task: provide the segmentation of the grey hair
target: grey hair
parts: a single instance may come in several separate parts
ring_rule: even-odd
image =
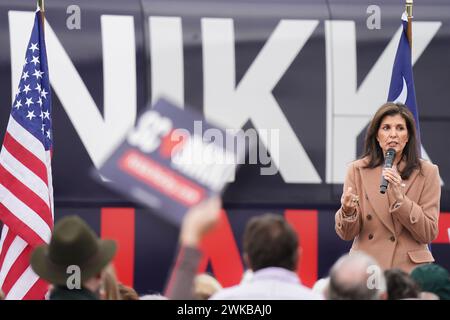
[[[328,298],[332,300],[378,300],[387,289],[386,280],[383,271],[376,261],[370,256],[362,252],[358,252],[350,255],[344,255],[333,265],[330,271],[330,278],[328,292]]]

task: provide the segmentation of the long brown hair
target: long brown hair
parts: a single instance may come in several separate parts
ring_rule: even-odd
[[[399,114],[405,120],[408,132],[408,141],[403,150],[401,160],[406,160],[406,165],[400,173],[402,179],[408,179],[412,172],[416,169],[421,169],[419,152],[418,147],[414,117],[405,104],[389,102],[382,105],[375,114],[367,130],[365,141],[364,152],[361,158],[368,157],[369,161],[365,168],[374,168],[384,164],[384,157],[383,152],[377,140],[378,131],[382,121],[387,116],[393,116]]]

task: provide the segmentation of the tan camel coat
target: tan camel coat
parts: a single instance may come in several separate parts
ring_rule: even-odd
[[[386,194],[380,194],[379,189],[382,167],[371,169],[363,168],[368,159],[362,159],[352,162],[349,166],[344,185],[344,190],[351,186],[354,193],[359,196],[360,201],[355,216],[345,217],[341,208],[335,214],[335,230],[342,239],[347,241],[354,240],[350,253],[361,250],[375,258],[383,269],[396,268],[409,272],[418,264],[434,262],[434,258],[428,248],[427,244],[437,237],[441,187],[438,167],[427,161],[421,160],[422,172],[415,170],[411,175],[408,180],[404,180],[405,185],[405,198],[401,204],[397,203]]]

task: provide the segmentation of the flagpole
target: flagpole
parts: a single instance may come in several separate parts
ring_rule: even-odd
[[[412,51],[412,27],[413,9],[413,0],[406,0],[405,10],[406,10],[408,22],[407,31],[407,35],[410,45]]]
[[[40,8],[40,12],[42,20],[42,30],[44,30],[45,22],[45,0],[38,0],[38,7]]]

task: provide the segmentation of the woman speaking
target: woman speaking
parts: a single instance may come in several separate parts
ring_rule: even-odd
[[[420,159],[416,134],[414,117],[405,105],[397,103],[386,103],[378,109],[371,122],[367,131],[363,156],[349,165],[344,184],[341,206],[335,216],[335,228],[338,235],[345,240],[354,240],[350,252],[363,251],[375,258],[383,269],[397,268],[410,272],[416,265],[433,262],[434,258],[428,248],[428,244],[437,237],[440,202],[440,181],[438,167],[430,162]],[[385,166],[386,153],[391,159],[393,167]],[[381,187],[383,177],[387,188],[384,194]]]

